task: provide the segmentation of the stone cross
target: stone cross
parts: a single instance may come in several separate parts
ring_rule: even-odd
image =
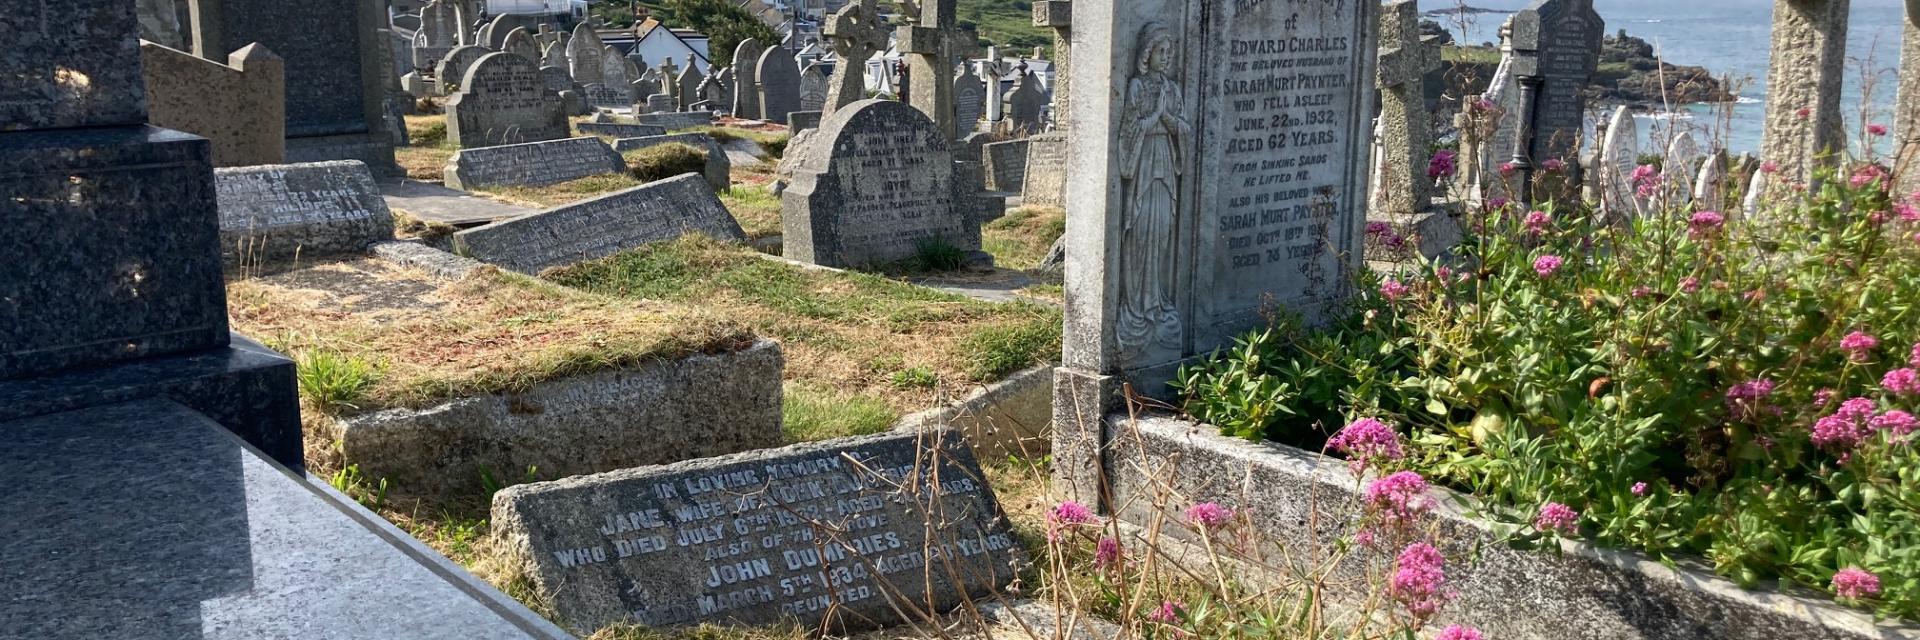
[[[1038,0],[1032,4],[1033,26],[1051,28],[1054,35],[1052,102],[1051,107],[1055,128],[1070,129],[1067,117],[1069,102],[1069,63],[1071,56],[1071,37],[1072,3],[1068,0]]]
[[[1846,58],[1847,23],[1850,0],[1776,0],[1774,4],[1767,102],[1760,157],[1778,166],[1774,179],[1807,183],[1830,150],[1845,150],[1840,105]]]
[[[961,38],[956,16],[956,0],[900,0],[908,12],[918,11],[917,17],[909,16],[910,24],[899,28],[896,35],[900,50],[908,57],[907,80],[902,87],[912,106],[928,116],[949,140],[957,139],[953,97],[951,50]]]
[[[834,50],[841,61],[836,66],[823,111],[832,112],[864,98],[866,62],[873,54],[887,47],[885,23],[878,13],[877,0],[857,0],[849,3],[833,14],[822,32],[834,43]]]
[[[1419,13],[1414,0],[1401,0],[1384,6],[1381,16],[1377,83],[1381,99],[1380,126],[1382,133],[1379,150],[1380,181],[1373,187],[1381,207],[1377,213],[1408,214],[1423,211],[1432,203],[1432,181],[1426,174],[1431,142],[1423,79],[1427,73],[1441,67],[1438,48],[1421,41]]]
[[[1004,118],[1005,88],[1001,80],[1004,74],[996,47],[989,47],[986,61],[980,64],[979,74],[985,82],[987,90],[985,101],[986,107],[985,116],[990,129]]]
[[[1907,0],[1904,24],[1895,117],[1895,150],[1897,173],[1895,177],[1896,194],[1909,194],[1920,190],[1920,0]]]
[[[658,68],[658,76],[660,80],[661,92],[671,97],[677,110],[682,94],[678,70],[671,57],[666,57]]]

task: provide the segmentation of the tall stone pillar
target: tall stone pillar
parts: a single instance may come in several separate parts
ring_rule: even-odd
[[[1816,168],[1830,163],[1831,154],[1845,150],[1840,104],[1843,85],[1849,0],[1775,0],[1767,101],[1760,157],[1779,167],[1773,179],[1801,182],[1810,181]]]

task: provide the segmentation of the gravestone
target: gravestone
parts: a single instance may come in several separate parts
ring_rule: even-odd
[[[1621,221],[1639,215],[1639,198],[1631,177],[1639,165],[1640,141],[1637,123],[1628,107],[1621,106],[1616,108],[1610,119],[1602,141],[1599,171],[1601,202],[1601,209],[1610,220]]]
[[[1005,117],[1010,130],[1017,132],[1038,132],[1041,128],[1043,115],[1047,105],[1047,97],[1036,76],[1028,71],[1016,82],[1013,90],[1007,97],[1007,105]]]
[[[1497,167],[1510,161],[1518,143],[1521,109],[1519,85],[1513,71],[1516,59],[1510,47],[1509,29],[1500,29],[1503,53],[1486,90],[1479,100],[1465,100],[1457,120],[1462,124],[1461,173],[1457,180],[1467,186],[1469,200],[1482,203],[1498,198],[1515,199],[1514,178],[1502,175]]]
[[[660,85],[660,93],[667,95],[672,104],[664,110],[673,111],[679,110],[682,96],[682,88],[679,78],[679,70],[670,57],[663,61],[657,71]]]
[[[517,22],[512,14],[503,12],[495,16],[483,29],[481,43],[488,48],[494,51],[504,51],[507,38],[513,29],[517,28]]]
[[[283,60],[257,43],[232,53],[223,65],[155,44],[143,42],[140,51],[149,108],[148,123],[199,135],[211,140],[215,166],[239,166],[280,163],[285,161],[285,88]]]
[[[386,90],[385,75],[391,63],[381,52],[390,42],[378,33],[388,18],[380,6],[361,0],[192,0],[194,54],[213,60],[257,42],[285,60],[286,157],[293,162],[356,159],[367,163],[378,176],[396,176],[401,174],[393,158],[393,139],[384,126]]]
[[[866,61],[876,53],[886,49],[888,45],[887,23],[879,14],[876,0],[852,0],[831,15],[822,32],[832,43],[839,62],[835,65],[832,78],[829,84],[826,101],[821,110],[825,112],[835,112],[865,98],[866,93],[865,79]]]
[[[829,115],[802,149],[792,183],[782,194],[783,254],[792,259],[833,267],[876,265],[912,258],[937,243],[976,254],[980,247],[980,224],[956,206],[953,160],[948,141],[922,113],[896,101],[865,100]]]
[[[564,67],[544,66],[540,68],[540,74],[547,89],[557,94],[566,91],[571,91],[575,89],[570,76]]]
[[[957,23],[957,0],[922,0],[904,6],[918,9],[918,15],[906,15],[909,23],[896,29],[895,48],[903,54],[902,81],[903,99],[927,116],[948,140],[957,140],[961,136],[956,132],[952,74],[954,50],[965,44],[970,45],[978,39],[959,31]]]
[[[1067,116],[1069,104],[1072,16],[1072,2],[1068,0],[1038,0],[1032,4],[1032,24],[1036,27],[1048,28],[1053,34],[1054,52],[1052,59],[1052,111],[1055,128],[1069,129],[1070,120]]]
[[[667,131],[665,127],[652,124],[635,124],[611,122],[581,122],[574,125],[579,132],[584,135],[603,136],[618,138],[630,138],[665,135]]]
[[[660,134],[617,139],[613,146],[614,151],[621,153],[640,150],[663,144],[675,143],[687,145],[705,151],[706,159],[702,175],[715,192],[730,190],[731,160],[715,139],[705,133],[685,133],[665,135]]]
[[[1575,163],[1574,151],[1582,139],[1585,114],[1584,92],[1597,68],[1605,24],[1593,7],[1593,0],[1537,0],[1511,18],[1512,47],[1516,55],[1513,72],[1519,85],[1523,118],[1522,131],[1528,133],[1527,155],[1519,163],[1524,180],[1531,177],[1530,171],[1548,160],[1558,159],[1571,164]]]
[[[693,103],[702,101],[701,88],[706,81],[706,76],[700,71],[696,65],[690,64],[676,77],[680,92],[679,111],[691,111]]]
[[[460,44],[460,34],[461,30],[459,10],[454,3],[443,0],[436,0],[422,9],[421,26],[412,42],[410,63],[415,72],[425,75],[433,74],[440,60]]]
[[[1029,153],[1029,141],[1024,139],[982,144],[981,151],[986,188],[993,190],[1018,193],[1024,189]]]
[[[760,109],[760,87],[757,76],[757,64],[764,50],[756,39],[748,38],[739,42],[735,50],[731,66],[732,72],[732,90],[733,102],[732,115],[737,118],[748,119],[762,119],[764,116]]]
[[[601,83],[587,85],[586,94],[589,104],[595,107],[607,109],[630,108],[634,101],[634,94],[631,84],[633,79],[628,76],[625,61],[617,56],[603,55],[600,59],[604,62],[601,74]]]
[[[800,132],[812,129],[817,129],[823,116],[822,112],[816,111],[797,111],[788,113],[788,123],[790,132],[796,134]]]
[[[566,48],[570,72],[576,83],[582,85],[602,83],[605,65],[604,56],[605,46],[590,23],[583,22],[576,26]]]
[[[555,42],[544,45],[540,59],[540,65],[544,68],[560,68],[571,80],[571,74],[568,70],[570,64],[566,56],[565,45]]]
[[[393,239],[394,221],[369,169],[357,160],[220,169],[214,173],[219,207],[222,256],[229,268],[294,260],[310,261],[330,256],[363,253],[370,244]]]
[[[1025,174],[1020,182],[1023,202],[1027,204],[1051,206],[1065,206],[1067,194],[1067,164],[1069,153],[1068,137],[1063,133],[1055,131],[1030,137],[1027,141],[1027,157],[1024,162]]]
[[[1694,173],[1697,164],[1704,155],[1696,138],[1691,131],[1680,131],[1667,145],[1663,172],[1669,170],[1673,171],[1675,175],[1690,175]]]
[[[713,125],[714,114],[709,111],[687,111],[689,112],[669,113],[637,114],[632,117],[637,124],[660,126],[669,131],[673,131],[697,127]]]
[[[457,92],[460,82],[464,80],[467,71],[481,58],[491,53],[484,48],[476,46],[461,46],[454,49],[441,59],[435,70],[435,77],[442,95],[451,96]]]
[[[539,62],[543,60],[542,52],[529,31],[524,27],[515,27],[504,39],[501,51],[518,55],[530,61]]]
[[[1729,171],[1728,154],[1723,148],[1709,155],[1701,165],[1692,185],[1692,200],[1695,210],[1722,212],[1726,211]]]
[[[986,84],[985,109],[985,116],[990,131],[999,131],[999,125],[1004,119],[1006,93],[1005,89],[1004,72],[1000,64],[996,47],[988,47],[988,59],[979,64],[980,74]]]
[[[494,496],[493,519],[510,551],[530,564],[533,584],[552,595],[557,618],[583,632],[618,622],[665,628],[702,623],[761,625],[792,620],[806,627],[904,623],[903,611],[944,612],[1010,584],[1025,558],[972,452],[956,432],[941,430],[848,438],[511,487]]]
[[[986,95],[985,83],[973,73],[971,65],[962,65],[963,72],[954,78],[952,91],[954,107],[955,130],[963,137],[975,131],[980,120],[984,115]]]
[[[756,67],[756,74],[759,85],[759,112],[766,121],[787,124],[787,113],[803,110],[800,103],[800,71],[789,50],[775,47],[763,53]]]
[[[566,138],[570,135],[560,97],[549,89],[540,71],[527,59],[508,53],[492,53],[480,58],[464,75],[459,89],[445,104],[448,143],[461,148],[490,146]]]
[[[565,182],[585,177],[627,171],[623,159],[598,138],[587,137],[461,149],[450,158],[443,172],[445,185],[453,189],[472,190],[498,186],[514,186],[535,187]]]
[[[510,270],[530,274],[595,259],[653,242],[671,240],[690,233],[701,233],[722,241],[745,241],[745,235],[734,218],[720,202],[702,176],[686,174],[453,234],[453,243],[460,253]]]
[[[1340,316],[1361,262],[1377,23],[1377,3],[1214,2],[1210,0],[1140,0],[1123,3],[1075,3],[1073,39],[1073,141],[1067,164],[1067,211],[1064,357],[1055,379],[1054,485],[1068,496],[1100,504],[1099,477],[1107,412],[1118,409],[1122,382],[1147,397],[1170,397],[1169,382],[1180,365],[1233,343],[1243,332],[1267,326],[1273,311],[1292,315],[1311,327]],[[1279,130],[1250,130],[1249,125],[1277,121],[1289,125]]]
[[[454,47],[450,46],[436,46],[428,44],[427,34],[423,31],[416,33],[409,50],[409,57],[407,61],[412,69],[411,73],[429,76],[434,73],[439,63]]]
[[[801,72],[799,100],[799,110],[820,112],[824,110],[827,99],[830,77],[821,63],[813,63],[805,67]]]
[[[1829,152],[1847,150],[1841,114],[1850,0],[1775,0],[1772,14],[1771,57],[1767,78],[1767,94],[1760,157],[1778,167],[1767,179],[1810,184],[1816,169],[1833,163]]]
[[[1896,95],[1894,121],[1895,146],[1893,152],[1895,167],[1901,169],[1894,177],[1894,193],[1910,194],[1920,190],[1920,3],[1908,2],[1902,23],[1902,45]]]
[[[1432,203],[1433,179],[1427,175],[1432,141],[1424,80],[1427,74],[1442,67],[1438,48],[1422,42],[1419,11],[1414,0],[1401,0],[1383,5],[1377,81],[1381,102],[1379,126],[1383,134],[1377,142],[1379,179],[1373,188],[1374,205],[1369,215],[1383,219],[1427,211]]]
[[[136,6],[140,40],[152,42],[171,49],[186,50],[190,48],[183,33],[180,11],[173,0],[137,0]]]
[[[703,102],[707,103],[707,108],[703,109],[697,107],[693,110],[730,109],[732,104],[732,68],[724,67],[713,75],[703,82],[700,92]]]

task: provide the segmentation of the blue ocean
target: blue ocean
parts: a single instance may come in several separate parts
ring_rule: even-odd
[[[1665,136],[1683,128],[1695,131],[1695,136],[1736,153],[1758,150],[1767,86],[1772,0],[1594,0],[1609,34],[1623,30],[1654,45],[1659,55],[1670,63],[1705,67],[1722,78],[1732,78],[1739,101],[1730,104],[1692,105],[1667,113],[1640,116],[1639,128],[1644,136]],[[1864,123],[1891,123],[1904,8],[1901,0],[1852,0],[1848,39],[1848,59],[1843,111],[1851,138],[1859,138]],[[1468,16],[1469,24],[1455,24],[1452,17],[1433,18],[1452,29],[1457,40],[1474,44],[1497,41],[1496,30],[1511,14],[1486,13]],[[1530,4],[1530,0],[1466,0],[1469,6],[1516,11]],[[1449,0],[1419,0],[1422,11],[1454,7],[1459,3]],[[1877,146],[1883,154],[1891,143],[1882,140]]]

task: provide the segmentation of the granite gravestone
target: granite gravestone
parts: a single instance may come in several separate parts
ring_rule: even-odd
[[[763,52],[756,66],[756,74],[759,85],[759,112],[764,119],[786,125],[788,113],[802,110],[800,99],[801,74],[790,50],[775,47]]]
[[[1820,166],[1832,164],[1833,151],[1846,151],[1841,110],[1843,95],[1850,0],[1774,0],[1768,80],[1760,157],[1778,167],[1760,182],[1809,183]]]
[[[955,129],[952,73],[954,48],[976,42],[977,38],[961,31],[957,22],[957,0],[922,0],[902,5],[911,11],[906,17],[908,23],[897,28],[894,48],[902,54],[901,98],[929,117],[948,140],[957,140],[962,136]]]
[[[1729,171],[1729,162],[1727,153],[1723,148],[1713,152],[1703,161],[1691,187],[1692,200],[1696,210],[1722,212],[1726,208]]]
[[[733,97],[732,114],[735,118],[750,119],[760,119],[764,117],[760,110],[759,84],[757,78],[757,68],[758,61],[764,50],[757,40],[748,37],[737,44],[731,66],[731,93]]]
[[[692,110],[692,105],[702,100],[701,93],[701,87],[706,81],[706,76],[700,71],[696,65],[690,64],[676,77],[680,92],[678,110],[683,111]]]
[[[527,59],[508,53],[492,53],[480,58],[464,75],[459,89],[445,104],[448,141],[457,147],[479,147],[567,138],[569,134],[567,119],[559,96],[549,89],[540,71]]]
[[[229,267],[363,253],[370,244],[393,239],[394,220],[368,168],[359,161],[335,161],[318,163],[221,169],[214,172],[218,199],[223,260]]]
[[[1036,76],[1032,72],[1022,75],[1006,98],[1007,104],[1005,116],[1011,131],[1032,133],[1040,131],[1043,115],[1047,105],[1047,97]]]
[[[229,55],[224,65],[151,43],[141,44],[141,56],[149,102],[149,124],[200,135],[212,141],[215,166],[242,166],[285,162],[284,61],[261,45],[251,45]]]
[[[454,246],[464,255],[514,271],[530,274],[603,257],[652,242],[671,240],[690,233],[701,233],[723,241],[745,241],[745,233],[700,175],[684,174],[568,205],[455,233]]]
[[[1150,397],[1169,396],[1168,382],[1181,364],[1225,346],[1245,331],[1266,326],[1272,310],[1295,314],[1310,326],[1329,320],[1351,292],[1351,274],[1363,267],[1361,261],[1378,8],[1376,3],[1216,2],[1212,0],[1145,0],[1123,3],[1080,3],[1074,8],[1073,134],[1067,167],[1066,306],[1063,366],[1056,370],[1055,484],[1070,497],[1097,503],[1106,411],[1117,409],[1121,382]]]
[[[661,63],[655,73],[659,80],[660,89],[659,93],[667,95],[670,101],[669,106],[665,110],[676,111],[680,109],[682,94],[679,69],[670,56]],[[647,98],[651,101],[651,95]]]
[[[606,123],[592,122],[575,123],[576,128],[582,135],[604,136],[618,138],[630,138],[665,135],[667,131],[665,127],[651,124],[631,124],[611,122]]]
[[[830,76],[824,69],[825,65],[817,63],[807,65],[801,72],[799,100],[800,111],[822,111],[827,99]]]
[[[1384,220],[1426,212],[1432,203],[1434,179],[1427,175],[1432,139],[1424,78],[1442,66],[1439,47],[1422,42],[1419,12],[1414,0],[1401,0],[1383,5],[1377,81],[1381,99],[1379,125],[1382,134],[1377,142],[1377,166],[1379,179],[1373,187],[1374,204],[1369,216]]]
[[[570,72],[576,83],[583,85],[595,84],[603,82],[605,46],[590,23],[583,22],[576,26],[566,48]]]
[[[963,137],[977,129],[979,120],[984,116],[986,95],[985,84],[973,73],[971,65],[962,65],[963,72],[953,80],[953,95],[956,131]]]
[[[603,64],[600,83],[587,85],[586,94],[589,104],[597,108],[610,109],[628,108],[632,106],[634,97],[631,83],[633,79],[627,75],[627,65],[623,59],[603,54],[601,58]]]
[[[1512,18],[1512,47],[1516,54],[1514,73],[1521,87],[1522,112],[1530,116],[1522,129],[1530,133],[1526,155],[1520,163],[1523,169],[1535,168],[1548,160],[1558,159],[1570,164],[1575,163],[1574,151],[1582,141],[1585,112],[1584,93],[1597,67],[1605,24],[1593,7],[1593,0],[1537,0]],[[1534,94],[1530,102],[1525,99],[1530,92]]]
[[[542,61],[542,53],[533,38],[532,33],[524,27],[515,27],[505,38],[500,51],[518,55],[530,61]]]
[[[827,117],[804,146],[791,184],[782,195],[783,251],[787,258],[834,267],[876,265],[910,258],[937,244],[974,253],[980,249],[980,225],[955,204],[953,161],[948,142],[922,113],[899,102],[875,99],[858,102]]]
[[[688,111],[690,112],[637,114],[632,117],[635,122],[644,125],[660,126],[670,131],[713,125],[714,113],[706,111]]]
[[[681,133],[683,134],[655,135],[620,139],[615,141],[613,148],[616,152],[623,153],[644,149],[658,145],[673,143],[684,144],[703,151],[706,157],[703,174],[709,185],[717,192],[730,189],[731,160],[713,137],[703,133]]]
[[[540,62],[541,68],[559,68],[571,80],[571,74],[568,70],[569,62],[567,58],[564,44],[554,41],[543,46]]]
[[[460,46],[450,51],[440,61],[436,67],[435,74],[442,95],[453,96],[469,69],[481,58],[491,53],[484,48],[476,46]]]
[[[957,433],[941,430],[849,438],[512,487],[494,496],[493,521],[511,551],[531,564],[533,584],[552,595],[556,613],[568,625],[584,631],[622,622],[663,628],[709,622],[761,625],[796,619],[804,627],[903,623],[902,611],[943,612],[1003,587],[1013,579],[1025,557],[971,451]]]
[[[1030,137],[1027,142],[1028,157],[1023,164],[1026,172],[1020,183],[1023,203],[1050,206],[1064,206],[1066,202],[1067,184],[1068,135],[1056,131]]]
[[[522,186],[535,187],[569,181],[590,176],[624,172],[626,168],[623,159],[598,138],[585,137],[506,145],[461,149],[452,156],[443,172],[445,184],[450,188],[470,190],[496,186]]]
[[[852,0],[834,13],[823,27],[823,34],[833,42],[832,48],[841,62],[835,65],[832,78],[829,83],[826,101],[820,111],[835,112],[864,98],[866,94],[866,61],[876,53],[888,48],[887,22],[879,14],[876,0]]]

